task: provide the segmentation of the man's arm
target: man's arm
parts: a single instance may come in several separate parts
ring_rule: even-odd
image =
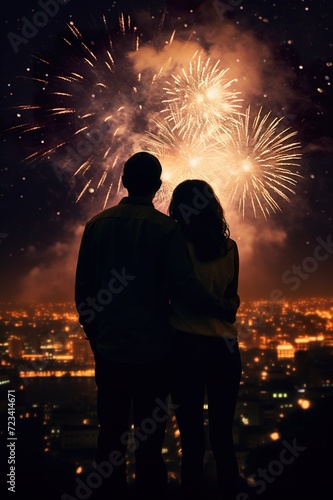
[[[97,323],[96,312],[93,308],[89,307],[89,299],[94,296],[94,281],[95,283],[94,273],[95,265],[92,256],[91,242],[89,236],[89,228],[86,226],[83,233],[79,250],[75,278],[75,303],[77,311],[79,315],[79,322],[83,327],[86,337],[89,341],[92,348],[94,350],[97,332]]]

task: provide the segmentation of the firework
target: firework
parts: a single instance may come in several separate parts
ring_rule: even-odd
[[[187,68],[183,68],[179,74],[173,75],[171,80],[164,89],[168,97],[162,101],[168,106],[163,112],[167,113],[166,119],[170,121],[172,127],[185,137],[189,135],[200,135],[203,141],[208,140],[217,128],[227,127],[234,114],[239,111],[241,99],[240,92],[231,89],[236,80],[229,80],[225,77],[230,68],[221,68],[219,60],[214,65],[209,57],[203,59],[200,53],[196,52]]]
[[[211,184],[225,206],[235,207],[244,216],[251,210],[256,218],[260,213],[267,219],[271,214],[281,210],[279,200],[289,202],[298,181],[302,176],[298,173],[301,144],[293,139],[298,133],[282,126],[283,118],[272,118],[270,112],[263,116],[261,108],[253,118],[249,106],[244,114],[239,113],[238,118],[227,123],[229,128],[224,126],[211,137],[203,139],[200,134],[184,135],[179,128],[173,127],[169,120],[153,121],[154,130],[147,132],[145,142],[147,150],[159,158],[163,166],[162,188],[156,199],[160,209],[165,209],[170,200],[171,193],[178,183],[186,179],[201,178]]]
[[[98,33],[97,41],[88,43],[73,22],[68,25],[69,33],[63,40],[66,50],[58,62],[38,57],[38,68],[42,73],[32,79],[40,91],[37,102],[19,106],[20,114],[25,112],[34,113],[34,119],[14,128],[21,132],[34,132],[41,137],[40,144],[25,160],[33,163],[50,161],[57,174],[67,172],[78,185],[77,202],[87,193],[98,193],[104,200],[103,209],[112,195],[120,193],[122,166],[127,158],[141,147],[160,158],[163,168],[163,185],[156,198],[157,207],[164,210],[176,185],[185,179],[202,178],[211,184],[225,203],[235,204],[244,217],[250,209],[256,217],[261,213],[265,218],[281,209],[277,200],[289,201],[299,177],[300,144],[293,139],[297,132],[281,128],[283,118],[271,118],[271,112],[263,116],[261,111],[252,119],[249,107],[242,113],[240,93],[234,87],[237,81],[226,78],[228,68],[223,68],[218,60],[215,64],[202,52],[195,52],[189,63],[177,74],[171,72],[171,68],[177,67],[177,59],[172,56],[158,69],[158,56],[139,73],[134,70],[133,57],[140,49],[140,39],[129,17],[121,15],[119,21],[119,32],[111,37],[103,17],[104,35]],[[168,43],[172,45],[175,35],[174,31]]]
[[[289,127],[283,129],[282,124],[283,118],[271,118],[271,111],[263,116],[262,109],[252,119],[250,106],[243,115],[239,115],[238,120],[232,122],[228,133],[224,128],[217,137],[221,153],[220,161],[221,175],[221,185],[219,190],[226,201],[236,205],[239,211],[243,213],[250,208],[256,217],[260,211],[265,218],[271,214],[281,210],[278,200],[290,201],[290,195],[295,193],[294,187],[301,176],[298,172],[301,155],[299,151],[301,144],[293,139],[298,134]]]
[[[151,130],[147,131],[146,136],[143,142],[145,149],[159,158],[163,166],[162,181],[162,185],[161,189],[157,194],[156,203],[159,208],[164,210],[169,202],[173,190],[180,181],[196,178],[204,179],[208,182],[212,180],[213,172],[213,166],[219,164],[220,152],[216,146],[216,141],[205,141],[199,136],[195,134],[184,136],[180,130],[174,128],[168,120],[153,120],[151,124]]]
[[[65,57],[58,60],[36,57],[37,68],[44,76],[32,78],[37,89],[38,103],[20,106],[20,112],[33,111],[34,119],[13,128],[22,133],[38,131],[41,137],[39,146],[24,161],[31,164],[49,161],[59,174],[69,173],[78,188],[77,202],[87,192],[93,193],[98,190],[104,194],[103,208],[107,203],[112,190],[118,191],[121,185],[119,167],[133,150],[136,137],[146,125],[146,119],[142,112],[146,91],[155,76],[150,74],[149,79],[145,79],[145,75],[135,73],[131,64],[124,56],[131,52],[139,50],[139,38],[136,27],[131,25],[130,17],[121,15],[119,19],[119,30],[111,39],[106,20],[103,16],[103,31],[98,33],[97,41],[88,43],[73,22],[68,25],[69,33],[63,40]]]

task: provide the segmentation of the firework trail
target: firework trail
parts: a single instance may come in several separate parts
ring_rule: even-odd
[[[98,42],[88,44],[83,35],[72,21],[68,25],[69,33],[63,38],[65,57],[58,60],[36,57],[38,66],[42,66],[43,76],[32,78],[39,91],[37,106],[31,104],[20,106],[21,113],[28,110],[34,111],[34,119],[27,123],[23,123],[13,129],[22,133],[40,132],[42,139],[39,146],[24,160],[28,163],[51,162],[52,166],[62,173],[67,173],[81,185],[77,201],[87,192],[92,193],[99,189],[104,195],[104,207],[106,206],[112,190],[118,191],[120,187],[120,177],[119,166],[133,151],[134,145],[147,123],[143,108],[149,88],[154,80],[155,75],[136,74],[130,62],[126,57],[128,53],[139,50],[140,38],[129,17],[120,14],[118,32],[111,38],[105,17],[103,17],[103,33],[98,32]]]
[[[298,171],[301,154],[299,150],[301,146],[300,142],[293,140],[298,132],[292,131],[290,127],[282,128],[283,118],[271,118],[271,111],[262,116],[262,109],[252,118],[249,106],[244,115],[240,114],[238,120],[231,122],[229,132],[224,129],[217,135],[221,155],[220,159],[221,173],[220,193],[226,201],[235,204],[244,217],[246,211],[250,207],[255,217],[261,212],[266,219],[270,214],[281,210],[278,200],[279,198],[289,202],[291,194],[295,194],[294,187],[301,176]]]

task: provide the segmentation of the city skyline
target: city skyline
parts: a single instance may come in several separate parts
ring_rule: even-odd
[[[330,481],[323,455],[315,453],[320,442],[322,452],[330,450],[332,435],[330,422],[333,375],[331,359],[333,342],[332,322],[333,318],[333,299],[298,300],[288,302],[253,301],[244,305],[240,315],[241,328],[239,338],[242,355],[243,371],[234,424],[234,441],[242,479],[241,492],[244,499],[255,498],[277,500],[292,490],[320,495]],[[88,359],[90,348],[76,327],[75,315],[71,304],[62,303],[48,307],[42,305],[16,309],[14,305],[0,304],[1,327],[0,336],[1,368],[0,373],[0,416],[3,423],[6,417],[7,392],[15,397],[15,407],[17,448],[14,480],[16,494],[22,499],[27,491],[34,492],[35,498],[49,498],[53,500],[70,500],[81,497],[78,492],[85,491],[88,499],[94,489],[95,482],[89,479],[99,471],[94,468],[94,451],[98,430],[95,401],[96,389],[93,373],[93,362]],[[168,411],[168,425],[162,452],[169,474],[170,498],[177,498],[177,485],[179,481],[180,451],[179,429],[173,412],[161,407],[161,411]],[[204,403],[204,413],[207,442],[205,464],[208,500],[214,488],[214,470],[209,439],[208,403]],[[128,475],[131,492],[134,475],[134,449],[145,436],[143,429],[134,429],[132,425],[128,432]],[[310,472],[317,469],[325,472],[323,479],[313,481]],[[41,475],[37,485],[31,469],[37,465]],[[8,451],[3,447],[0,452],[4,454]],[[305,469],[309,480],[304,479]],[[6,432],[4,424],[0,433]]]
[[[21,368],[22,376],[32,376],[34,371],[38,374],[42,371],[48,372],[51,366],[54,371],[57,365],[62,375],[67,366],[70,371],[75,366],[78,371],[77,376],[93,376],[92,370],[84,374],[84,368],[91,369],[95,366],[89,343],[85,340],[82,328],[78,321],[75,307],[69,302],[55,304],[40,304],[28,307],[0,303],[1,332],[0,345],[3,358],[15,360]],[[296,351],[309,349],[312,345],[331,346],[333,339],[333,298],[324,299],[312,298],[306,299],[271,301],[258,300],[244,302],[240,308],[235,325],[238,331],[238,341],[242,350],[268,348],[276,352],[278,357],[289,356],[293,357]],[[234,343],[230,340],[231,351]]]

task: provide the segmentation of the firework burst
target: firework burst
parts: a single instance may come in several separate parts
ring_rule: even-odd
[[[179,182],[188,179],[199,178],[204,179],[208,182],[212,180],[213,172],[208,166],[218,165],[218,160],[220,157],[220,152],[216,146],[216,141],[205,141],[199,136],[195,134],[185,136],[180,130],[176,128],[167,120],[154,120],[151,124],[151,129],[147,131],[146,136],[143,142],[145,149],[159,158],[163,166],[162,181],[162,187],[156,198],[156,202],[159,208],[164,209],[170,200],[171,195],[173,190]]]
[[[209,57],[204,59],[197,51],[187,67],[183,67],[181,72],[176,75],[171,75],[172,79],[164,89],[168,97],[162,101],[168,106],[163,112],[167,113],[166,118],[178,132],[185,137],[189,135],[200,135],[200,139],[204,141],[210,138],[217,128],[227,127],[234,114],[239,113],[240,103],[243,100],[239,97],[240,93],[231,88],[236,81],[225,78],[229,68],[221,68],[219,60],[214,65]]]
[[[301,155],[300,151],[301,143],[293,139],[298,134],[289,127],[283,129],[282,124],[283,118],[271,118],[271,112],[263,115],[261,109],[252,119],[250,107],[248,107],[244,115],[239,115],[239,119],[231,123],[229,131],[223,129],[217,136],[220,150],[221,180],[220,192],[226,201],[236,205],[239,211],[245,215],[245,211],[250,207],[255,217],[261,212],[266,219],[270,214],[281,210],[278,200],[290,201],[290,195],[295,193],[294,187],[301,176],[298,172]]]

